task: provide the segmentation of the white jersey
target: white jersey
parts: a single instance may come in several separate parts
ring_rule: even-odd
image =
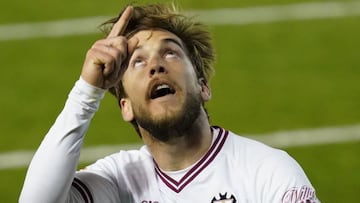
[[[194,202],[209,203],[246,203],[251,202],[262,203],[296,203],[309,202],[318,203],[314,189],[300,166],[287,153],[267,146],[261,143],[239,136],[219,127],[212,127],[213,137],[212,144],[205,155],[193,165],[179,171],[163,171],[157,165],[146,146],[143,146],[140,150],[122,151],[99,160],[81,171],[75,172],[76,165],[85,131],[93,114],[96,110],[104,92],[91,86],[80,80],[75,86],[63,111],[44,140],[31,163],[19,202],[97,202],[104,203],[108,202],[121,203],[190,203]],[[51,164],[47,164],[50,159]]]

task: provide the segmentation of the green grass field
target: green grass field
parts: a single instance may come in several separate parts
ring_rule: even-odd
[[[213,96],[208,106],[212,123],[224,127],[240,134],[263,134],[283,130],[291,130],[360,124],[360,59],[359,54],[360,16],[349,17],[314,19],[243,25],[221,25],[211,26],[217,51],[216,74],[211,83]],[[98,34],[50,38],[35,38],[19,40],[0,41],[0,61],[2,65],[0,77],[0,86],[2,94],[0,113],[1,132],[0,153],[19,150],[35,150],[61,110],[69,91],[79,76],[86,50],[103,35]],[[356,171],[360,166],[360,142],[349,142],[345,143],[285,148],[303,167],[316,189],[319,198],[324,202],[360,202],[360,173]],[[26,1],[14,0],[2,2],[3,10],[0,15],[0,25],[24,22],[37,22],[96,16],[115,16],[127,1],[104,0],[91,2],[83,0],[78,1],[62,0],[48,1],[42,0]],[[141,142],[129,124],[123,122],[115,100],[108,94],[102,103],[100,110],[95,117],[87,134],[85,146]],[[210,9],[281,5],[313,1],[285,0],[268,1],[262,0],[224,1],[206,0],[193,1],[183,0],[178,2],[185,10],[196,9]],[[0,202],[17,202],[27,168],[12,169],[0,170]],[[317,2],[328,2],[324,0]]]

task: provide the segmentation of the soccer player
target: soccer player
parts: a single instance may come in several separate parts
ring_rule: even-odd
[[[69,94],[64,108],[42,142],[30,165],[19,201],[28,203],[71,202],[92,202],[105,203],[109,202],[164,203],[189,203],[196,202],[207,203],[224,202],[235,203],[250,202],[285,203],[318,202],[313,187],[300,166],[285,152],[237,135],[223,128],[210,125],[204,105],[212,97],[208,82],[212,74],[212,66],[214,55],[210,34],[204,25],[178,13],[171,5],[163,4],[140,6],[129,6],[116,18],[107,22],[110,26],[107,38],[96,41],[87,53],[80,77]],[[76,171],[80,152],[86,131],[107,89],[116,96],[124,120],[132,123],[145,145],[138,150],[122,151],[106,157],[80,171]]]

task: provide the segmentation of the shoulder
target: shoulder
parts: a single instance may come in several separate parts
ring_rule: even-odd
[[[237,159],[246,160],[253,163],[260,162],[270,157],[277,158],[281,159],[288,156],[287,153],[281,150],[274,148],[256,140],[236,134],[231,131],[222,128],[218,128],[219,134],[222,130],[227,136],[223,149],[224,152]]]
[[[122,199],[129,200],[124,202],[132,202],[130,200],[136,191],[133,187],[142,183],[150,176],[153,165],[152,159],[145,146],[139,150],[120,151],[99,160],[76,173],[73,185],[82,194],[87,194],[87,197],[91,197],[98,202],[118,202]],[[86,189],[79,190],[79,188],[84,188]]]
[[[236,168],[240,170],[244,173],[251,173],[257,168],[269,168],[277,166],[289,167],[293,167],[296,163],[285,151],[277,149],[255,140],[238,135],[232,132],[219,127],[214,127],[214,135],[217,141],[220,137],[225,140],[218,158],[227,160],[226,162],[229,166],[229,168]]]
[[[122,150],[116,153],[110,155],[98,160],[94,163],[88,166],[83,170],[88,171],[94,171],[98,172],[100,171],[103,173],[115,173],[118,171],[125,171],[134,167],[138,167],[140,165],[146,165],[150,163],[152,164],[152,159],[150,154],[145,146],[144,146],[137,150]]]
[[[253,187],[256,192],[256,197],[262,197],[257,201],[274,202],[279,202],[278,200],[289,198],[295,198],[295,194],[299,194],[306,191],[302,196],[296,197],[299,200],[316,200],[313,202],[317,202],[315,191],[304,171],[297,161],[291,157],[288,153],[283,150],[274,148],[258,141],[238,135],[228,130],[228,137],[223,148],[224,153],[228,160],[230,158],[234,168],[241,169],[241,172],[245,174],[249,181],[254,184]],[[292,202],[290,201],[282,201],[285,202]],[[260,196],[259,193],[263,193]]]
[[[241,161],[242,163],[252,167],[253,168],[264,168],[264,172],[268,171],[271,169],[278,171],[281,171],[281,174],[286,175],[284,174],[303,173],[301,168],[297,161],[292,158],[286,151],[279,149],[274,148],[258,141],[238,135],[229,131],[228,132],[229,135],[226,142],[226,145],[224,145],[224,151],[230,154],[237,160]]]
[[[98,160],[94,164],[89,165],[77,172],[78,177],[82,176],[86,176],[86,179],[90,180],[89,176],[90,177],[98,177],[95,179],[102,179],[112,184],[117,185],[126,185],[127,179],[136,178],[140,176],[136,174],[145,174],[146,170],[153,167],[153,162],[151,156],[144,145],[140,150],[122,150],[116,153],[110,155]]]

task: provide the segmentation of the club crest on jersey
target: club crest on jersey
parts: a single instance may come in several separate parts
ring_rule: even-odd
[[[235,199],[234,195],[229,196],[231,197],[227,197],[227,193],[226,192],[223,196],[220,192],[219,194],[220,198],[218,200],[215,196],[212,200],[211,203],[236,203],[236,197]]]

